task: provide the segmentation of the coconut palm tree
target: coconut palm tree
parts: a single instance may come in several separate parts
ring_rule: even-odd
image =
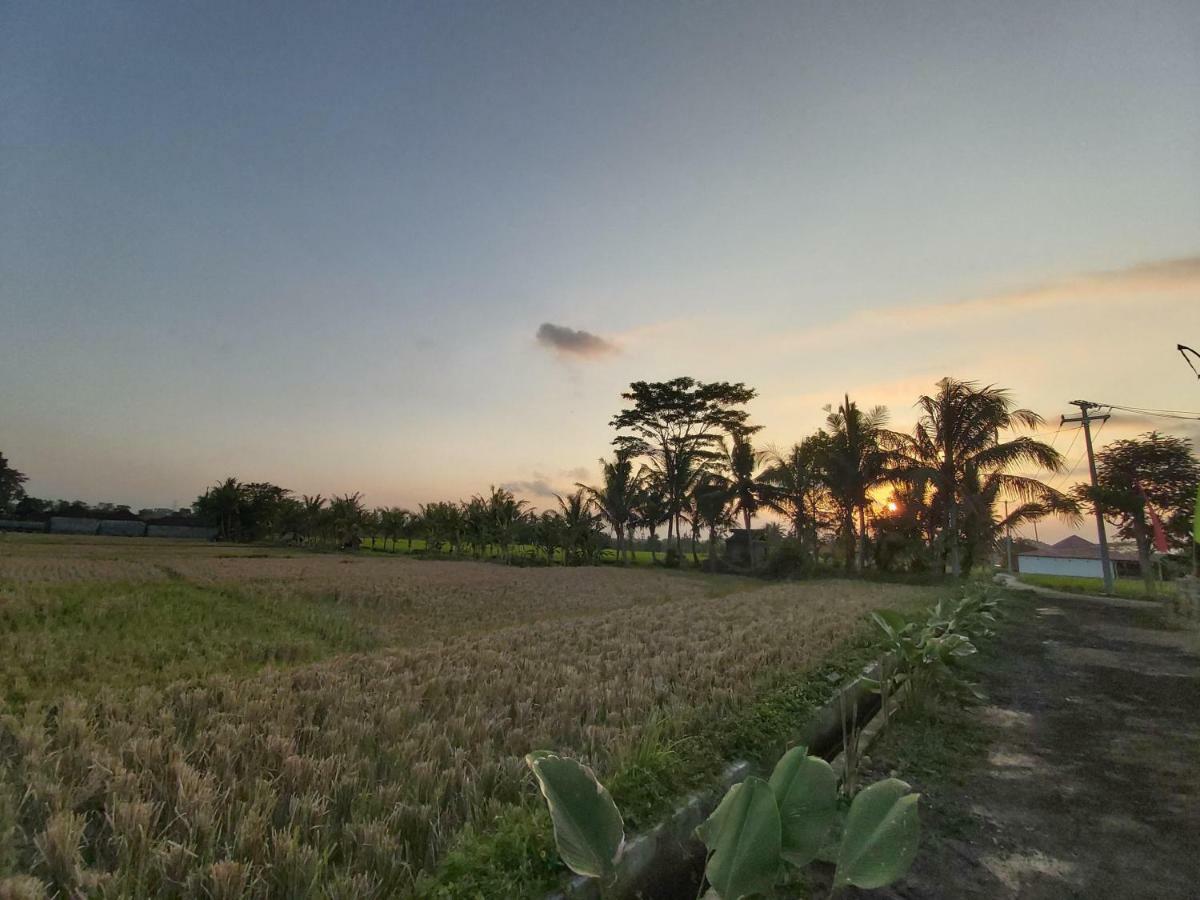
[[[802,553],[810,553],[814,560],[818,552],[818,529],[824,525],[830,500],[829,491],[824,479],[824,466],[828,450],[829,436],[823,432],[817,432],[791,447],[784,455],[774,450],[769,453],[767,466],[760,476],[760,481],[764,489],[762,498],[764,505],[787,518]]]
[[[537,547],[545,552],[548,563],[553,563],[557,550],[564,547],[566,531],[566,526],[562,515],[556,511],[547,510],[534,520],[532,529],[534,541]],[[564,564],[567,556],[564,551]]]
[[[501,549],[502,557],[507,564],[511,559],[511,549],[516,533],[527,514],[528,503],[523,500],[516,500],[513,494],[505,489],[492,486],[486,502],[493,536]]]
[[[331,531],[340,549],[357,549],[361,542],[361,532],[367,515],[360,492],[333,497],[330,503],[328,513]]]
[[[695,523],[699,526],[708,529],[708,568],[716,570],[719,553],[717,544],[720,531],[729,525],[733,520],[732,492],[727,481],[714,475],[709,475],[697,486],[692,496],[692,508]]]
[[[479,559],[490,545],[492,532],[488,504],[482,497],[476,495],[463,505],[464,529],[465,539],[471,544],[474,557]]]
[[[891,462],[890,441],[891,433],[885,427],[888,416],[886,407],[878,406],[864,412],[847,395],[837,409],[827,406],[828,442],[825,455],[824,478],[839,515],[842,536],[845,543],[847,570],[852,566],[860,573],[864,566],[866,547],[866,518],[870,491],[888,481]],[[857,515],[857,537],[855,525]]]
[[[556,496],[560,507],[565,533],[564,547],[566,556],[565,561],[583,562],[591,558],[597,529],[602,519],[601,514],[597,513],[585,487],[580,487],[577,491],[564,497]]]
[[[653,562],[657,562],[657,529],[671,518],[666,495],[658,479],[652,476],[641,479],[642,488],[636,503],[636,526],[646,528]]]
[[[750,522],[762,504],[762,485],[754,473],[763,457],[755,450],[748,437],[735,436],[725,464],[728,471],[727,479],[733,501],[733,511],[741,515],[746,531],[746,535],[750,535]]]
[[[195,503],[194,508],[199,515],[217,526],[220,537],[227,540],[236,540],[240,535],[240,516],[244,498],[243,486],[236,477],[228,477],[207,490]]]
[[[632,459],[619,453],[613,461],[599,460],[603,481],[601,487],[592,487],[577,483],[577,487],[585,491],[602,518],[614,530],[616,537],[616,553],[618,562],[622,562],[626,531],[634,520],[638,496],[641,489],[641,478],[634,473]]]
[[[711,473],[717,471],[725,461],[726,455],[721,450],[721,442],[719,438],[715,442],[716,450],[708,446],[682,447],[672,455],[670,467],[664,466],[660,459],[652,456],[639,472],[640,479],[655,486],[655,491],[661,495],[666,511],[664,521],[668,527],[668,560],[680,557],[681,523],[688,500],[698,484]]]
[[[1041,425],[1042,417],[1027,409],[1015,408],[1008,390],[991,385],[983,386],[946,377],[938,381],[936,393],[919,397],[916,405],[922,412],[912,436],[892,433],[892,439],[897,449],[896,466],[890,477],[896,481],[926,484],[931,492],[930,504],[939,519],[942,550],[949,558],[953,576],[962,575],[964,536],[978,542],[994,528],[994,504],[1001,493],[1021,501],[1018,511],[1022,517],[1051,512],[1073,513],[1074,501],[1034,477],[1009,471],[1020,465],[1057,474],[1065,466],[1061,455],[1052,447],[1029,436],[1015,436],[1001,441],[1001,433]],[[967,523],[964,518],[972,515],[987,522]]]
[[[302,495],[302,539],[306,540],[312,537],[319,537],[322,531],[326,500],[322,495]]]

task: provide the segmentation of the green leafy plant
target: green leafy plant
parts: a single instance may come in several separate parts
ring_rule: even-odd
[[[886,652],[880,663],[876,677],[868,679],[868,684],[879,694],[884,704],[897,697],[921,706],[933,698],[946,697],[961,700],[969,698],[983,699],[966,678],[959,664],[961,660],[977,652],[976,640],[991,636],[996,619],[997,600],[985,591],[969,592],[958,600],[943,599],[930,610],[924,621],[909,620],[892,610],[879,610],[871,613],[871,619],[884,635]]]
[[[823,846],[837,811],[837,779],[832,767],[822,759],[809,756],[805,747],[795,747],[788,751],[777,763],[769,782],[779,808],[782,831],[781,857],[793,866],[802,867],[815,859]]]
[[[769,780],[752,776],[731,788],[714,811],[695,833],[709,850],[704,873],[712,898],[730,900],[768,893],[818,857],[836,863],[832,891],[851,885],[863,888],[885,887],[904,875],[914,859],[919,841],[918,796],[900,779],[881,780],[856,794],[840,822],[837,777],[825,760],[809,756],[805,747],[795,747],[779,759]],[[576,762],[547,752],[534,752],[526,758],[550,807],[558,853],[571,870],[594,879],[612,877],[624,843],[620,812],[590,769]]]
[[[563,862],[577,874],[595,878],[611,877],[624,846],[624,830],[622,817],[608,791],[599,783],[591,769],[574,761],[542,750],[526,755],[526,762],[536,777],[551,814],[556,845]]]
[[[904,875],[915,858],[919,842],[920,826],[917,810],[919,794],[913,793],[905,782],[892,778],[875,783],[857,794],[848,812],[838,854],[833,886],[834,890],[847,885],[868,889],[887,886]]]
[[[751,777],[732,787],[712,814],[697,830],[697,835],[710,851],[704,876],[720,898],[737,898],[769,891],[777,881],[782,850],[782,824],[777,795],[768,783],[757,777]]]

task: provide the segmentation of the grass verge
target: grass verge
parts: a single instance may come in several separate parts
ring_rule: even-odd
[[[1018,577],[1023,582],[1064,592],[1100,595],[1104,593],[1103,581],[1098,578],[1091,578],[1033,574],[1022,574]],[[1120,578],[1114,581],[1114,594],[1119,597],[1130,599],[1149,600],[1159,600],[1175,595],[1176,586],[1170,582],[1155,582],[1156,594],[1146,594],[1144,582],[1139,579]]]

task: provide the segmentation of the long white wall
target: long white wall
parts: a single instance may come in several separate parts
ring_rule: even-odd
[[[1100,559],[1079,559],[1055,557],[1042,557],[1022,554],[1019,559],[1019,571],[1024,574],[1041,574],[1072,577],[1103,578],[1103,571]]]

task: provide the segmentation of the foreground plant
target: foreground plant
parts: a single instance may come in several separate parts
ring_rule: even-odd
[[[982,699],[982,695],[968,682],[960,666],[961,660],[977,653],[976,640],[991,636],[996,619],[997,600],[986,591],[968,592],[959,600],[942,599],[929,612],[924,621],[908,619],[893,610],[879,610],[871,613],[871,619],[884,635],[886,654],[880,659],[878,676],[867,681],[881,697],[887,717],[889,701],[898,697],[921,705],[936,697],[948,697],[955,700]]]
[[[728,900],[769,893],[817,858],[835,863],[832,893],[847,885],[870,889],[889,885],[907,873],[918,848],[920,828],[917,806],[919,796],[898,778],[880,781],[862,790],[852,800],[840,828],[837,777],[828,762],[808,755],[805,747],[795,747],[780,759],[768,781],[753,776],[732,787],[696,834],[709,850],[704,873],[710,890],[707,896]],[[526,760],[535,775],[550,808],[558,853],[572,871],[592,878],[611,878],[625,843],[619,810],[589,768],[547,752],[530,753]]]
[[[623,820],[609,792],[599,783],[591,769],[573,760],[543,750],[526,755],[526,762],[536,777],[551,814],[556,845],[563,862],[577,874],[595,878],[607,878],[612,875],[624,847]]]

